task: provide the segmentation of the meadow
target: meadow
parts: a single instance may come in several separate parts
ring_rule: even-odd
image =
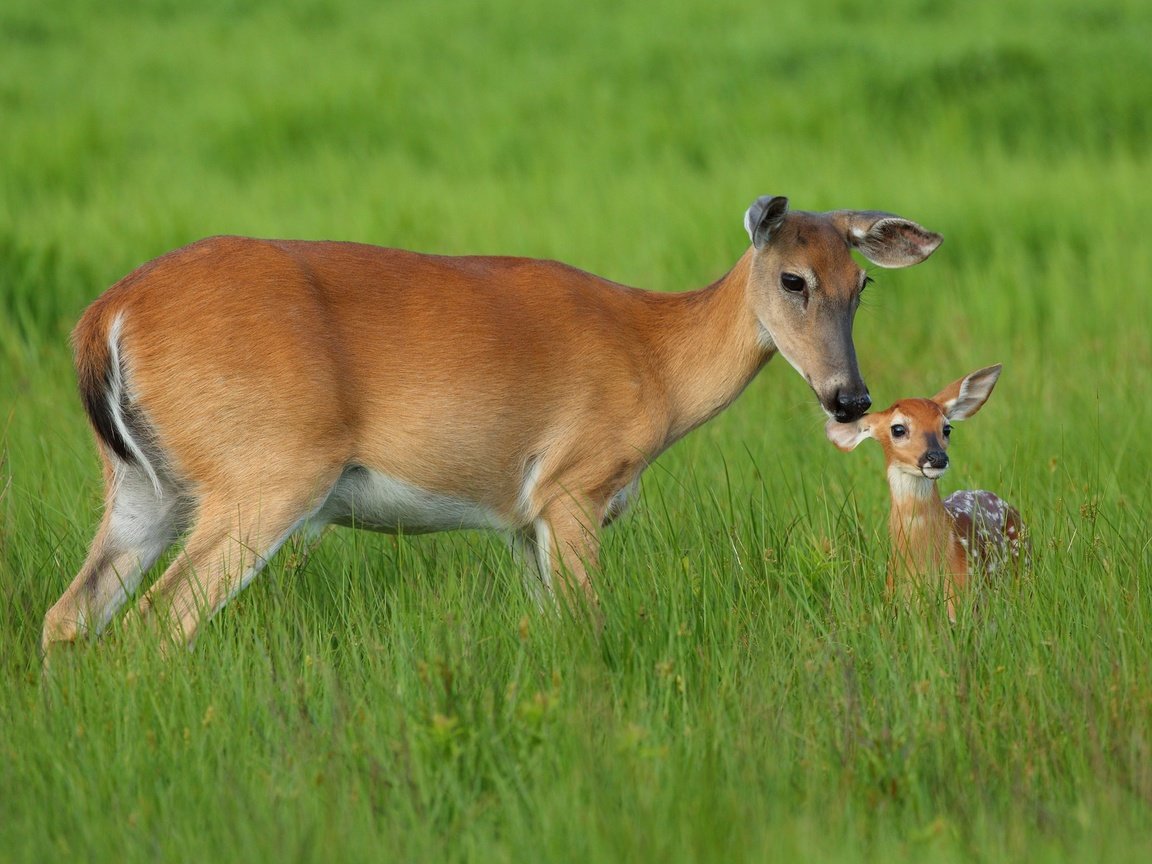
[[[1152,5],[1134,0],[810,1],[806,3],[400,0],[396,2],[4,0],[0,23],[0,860],[181,861],[1152,861],[1152,284],[1152,51]],[[1036,543],[1032,574],[997,586],[953,626],[941,614],[896,608],[885,598],[887,491],[876,449],[841,455],[823,438],[823,416],[801,378],[777,358],[727,412],[677,445],[647,472],[642,498],[606,536],[601,576],[605,632],[535,610],[502,537],[478,533],[399,538],[333,529],[315,547],[288,547],[202,634],[195,651],[167,660],[113,628],[100,644],[80,646],[46,683],[37,650],[42,616],[77,571],[100,514],[100,471],[72,374],[67,333],[87,303],[128,270],[164,251],[213,233],[356,240],[428,251],[553,257],[624,283],[667,291],[701,286],[721,276],[746,248],[742,212],[759,194],[789,195],[794,209],[889,209],[944,234],[944,246],[918,268],[876,271],[855,326],[861,366],[877,404],[933,392],[968,371],[1002,361],[1006,371],[985,410],[957,428],[943,489],[992,488],[1022,509]]]

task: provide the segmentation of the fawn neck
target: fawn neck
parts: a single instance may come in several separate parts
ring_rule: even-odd
[[[889,582],[890,588],[896,576],[920,576],[930,574],[951,574],[957,582],[962,581],[967,569],[965,555],[953,528],[953,519],[944,506],[935,480],[910,474],[893,465],[889,465],[887,470],[891,496],[890,531],[893,549],[889,570]]]
[[[668,445],[713,417],[729,405],[743,390],[775,352],[752,308],[747,294],[752,250],[749,250],[723,278],[702,289],[682,293],[649,295],[652,329],[653,351],[659,360],[669,412]]]

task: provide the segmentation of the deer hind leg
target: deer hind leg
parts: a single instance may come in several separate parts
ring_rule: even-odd
[[[126,463],[114,457],[105,457],[104,472],[106,491],[105,511],[85,561],[75,579],[46,614],[41,639],[42,651],[46,664],[54,647],[74,642],[85,635],[98,636],[139,585],[143,575],[183,530],[184,502],[175,486],[167,479],[159,479],[159,490],[150,475],[139,465]]]
[[[140,603],[140,618],[157,625],[161,632],[190,647],[194,642],[199,628],[253,580],[284,542],[315,517],[327,493],[317,496],[313,489],[291,495],[251,496],[242,501],[206,498],[200,502],[195,525],[181,554],[151,587]]]

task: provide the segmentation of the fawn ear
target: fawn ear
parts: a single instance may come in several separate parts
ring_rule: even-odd
[[[901,268],[920,263],[939,247],[943,239],[940,234],[928,230],[913,221],[886,212],[841,210],[828,213],[834,224],[842,232],[851,246],[857,249],[872,263],[885,268]]]
[[[783,222],[788,207],[788,198],[779,196],[760,196],[746,211],[744,223],[751,240],[756,249],[761,249],[767,244],[772,234],[777,231]]]
[[[1002,370],[1001,363],[975,371],[951,384],[931,399],[941,407],[947,419],[957,421],[966,419],[976,413],[983,405],[990,395]]]
[[[848,452],[856,448],[862,441],[871,436],[871,429],[870,414],[858,420],[846,423],[840,423],[831,418],[826,424],[825,429],[827,438],[843,452]]]

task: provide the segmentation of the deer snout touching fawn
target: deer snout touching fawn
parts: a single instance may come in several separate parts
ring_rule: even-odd
[[[596,605],[592,581],[601,529],[625,509],[646,466],[673,443],[726,408],[778,351],[802,374],[828,414],[849,422],[870,405],[852,343],[852,324],[867,277],[852,251],[881,267],[906,267],[924,260],[941,242],[940,236],[889,212],[843,210],[820,213],[789,211],[786,197],[763,196],[743,216],[751,245],[726,275],[701,290],[665,294],[631,288],[556,262],[522,258],[428,255],[361,244],[215,237],[176,250],[129,273],[90,306],[72,333],[81,396],[100,448],[105,480],[105,514],[80,572],[45,617],[42,644],[46,660],[53,647],[101,632],[167,548],[186,535],[182,551],[140,600],[136,611],[190,644],[201,624],[246,586],[291,534],[337,524],[393,533],[491,527],[508,533],[521,551],[530,590]]]
[[[957,491],[942,501],[936,482],[949,466],[948,448],[953,422],[969,418],[985,404],[1002,370],[999,364],[972,373],[954,382],[931,399],[913,398],[898,401],[884,411],[872,413],[850,423],[827,422],[826,435],[841,451],[850,451],[866,438],[873,438],[882,446],[891,495],[890,530],[892,549],[888,570],[888,588],[910,589],[926,577],[943,577],[949,619],[955,622],[955,599],[973,577],[1025,564],[1028,551],[1027,533],[1017,510],[992,492],[977,490]]]

